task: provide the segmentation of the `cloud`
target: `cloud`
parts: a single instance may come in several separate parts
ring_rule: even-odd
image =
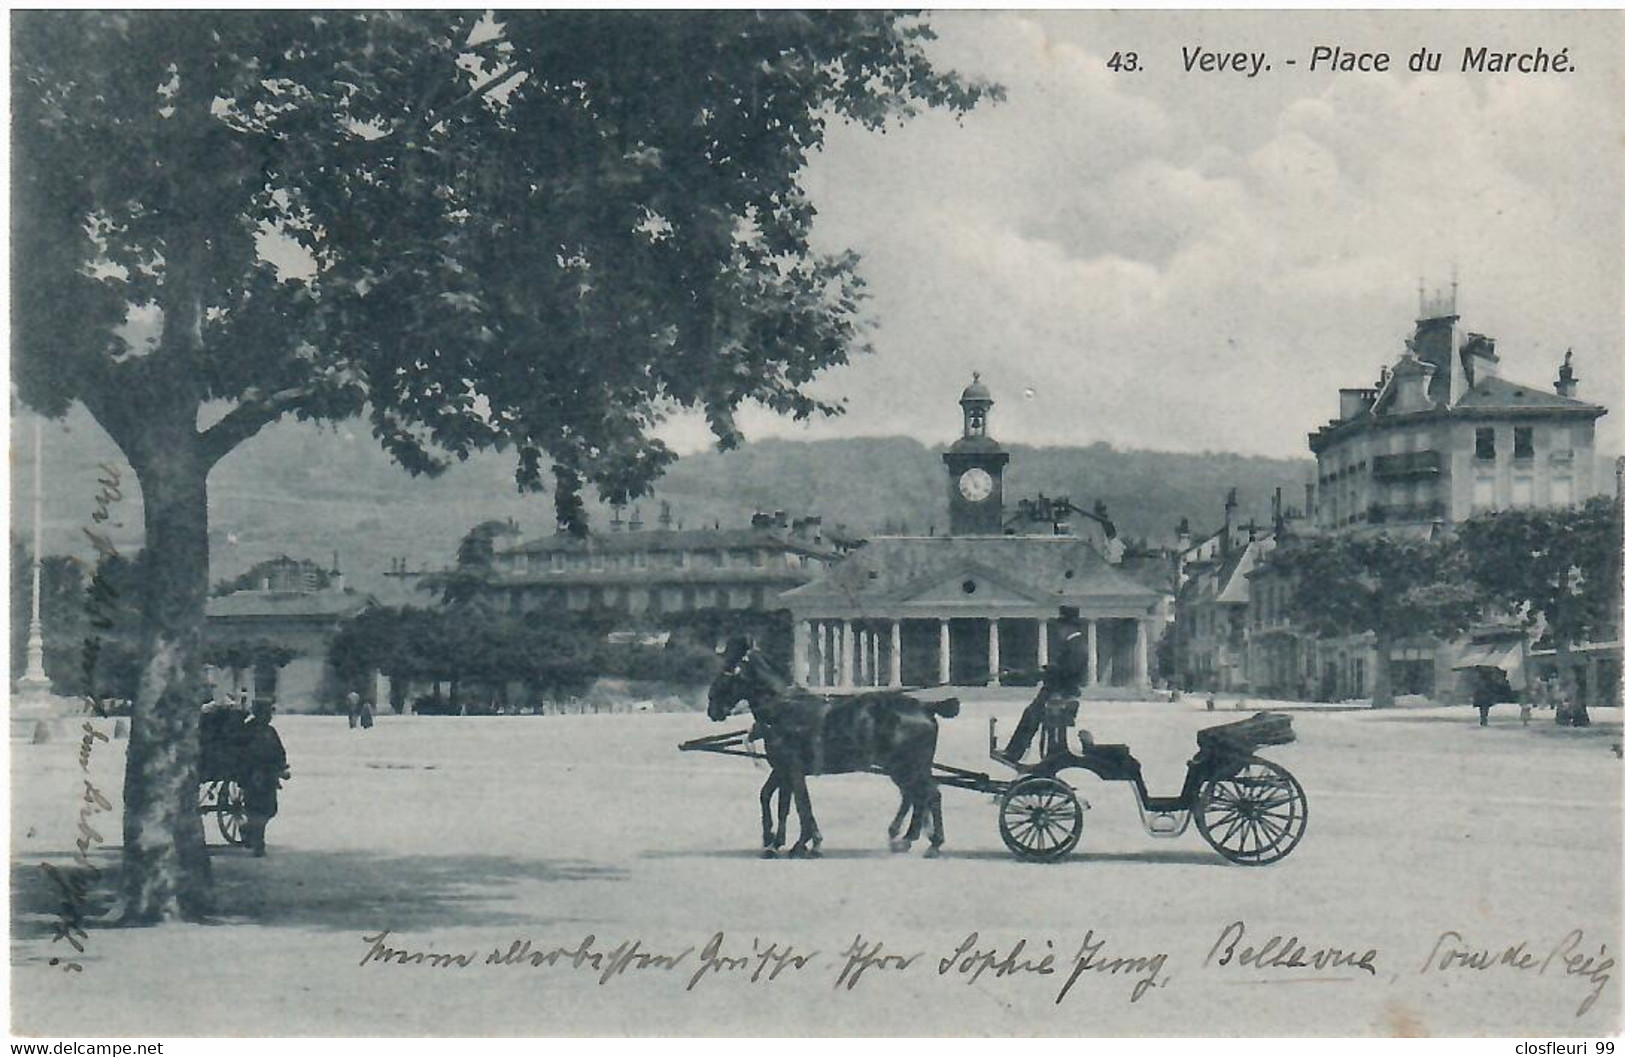
[[[1588,396],[1608,403],[1621,388],[1621,160],[1618,98],[1619,47],[1589,57],[1599,81],[1397,74],[1191,81],[1169,71],[1122,75],[1106,70],[1104,40],[1138,36],[1147,56],[1176,56],[1179,23],[1103,12],[1079,15],[952,12],[935,15],[938,62],[1006,84],[1008,101],[956,119],[929,113],[884,136],[838,127],[808,173],[820,247],[856,247],[870,282],[877,354],[819,382],[822,393],[847,397],[850,413],[837,423],[790,427],[763,414],[741,420],[753,435],[911,434],[929,442],[950,440],[957,427],[957,391],[980,369],[999,400],[994,429],[1003,440],[1307,455],[1305,436],[1335,411],[1337,388],[1371,383],[1411,329],[1419,275],[1441,286],[1457,268],[1466,325],[1499,336],[1507,376],[1549,385],[1564,347],[1574,345]],[[1294,16],[1256,16],[1278,52],[1300,48]],[[1618,426],[1603,419],[1602,446],[1617,449]]]

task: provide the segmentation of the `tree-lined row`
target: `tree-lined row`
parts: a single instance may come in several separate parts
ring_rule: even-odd
[[[475,707],[522,706],[579,695],[599,676],[654,681],[688,689],[708,682],[716,673],[715,645],[732,634],[751,634],[771,653],[788,655],[789,621],[782,613],[705,610],[663,618],[659,623],[669,634],[643,633],[623,619],[601,614],[500,613],[476,604],[445,607],[379,607],[365,611],[341,629],[329,653],[341,682],[364,686],[370,673],[379,672],[401,683],[446,684],[451,708],[471,701]],[[524,700],[510,699],[516,687]]]
[[[1371,634],[1375,647],[1373,706],[1384,707],[1394,702],[1390,658],[1394,645],[1408,639],[1453,639],[1490,620],[1513,620],[1554,647],[1567,698],[1577,700],[1570,659],[1573,648],[1588,641],[1617,640],[1621,616],[1621,516],[1617,502],[1600,496],[1577,509],[1513,509],[1479,515],[1434,538],[1352,534],[1290,539],[1268,557],[1269,566],[1291,579],[1289,615],[1303,630],[1325,637]]]

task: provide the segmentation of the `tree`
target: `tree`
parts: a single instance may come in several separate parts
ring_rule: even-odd
[[[1378,534],[1304,537],[1287,542],[1269,556],[1268,561],[1293,584],[1287,607],[1290,618],[1312,634],[1324,637],[1372,635],[1375,651],[1372,704],[1376,708],[1393,706],[1391,651],[1398,642],[1415,637],[1451,637],[1464,631],[1482,614],[1482,600],[1466,581],[1463,551],[1451,541]]]
[[[1586,641],[1617,637],[1621,610],[1620,588],[1622,532],[1619,506],[1611,498],[1597,496],[1578,509],[1512,509],[1478,515],[1459,526],[1458,533],[1465,553],[1467,573],[1493,604],[1524,621],[1530,628],[1543,627],[1555,650],[1566,699],[1573,703],[1577,725],[1590,723],[1574,682],[1573,647]]]
[[[492,519],[481,523],[468,530],[460,542],[453,568],[424,577],[418,585],[420,589],[439,594],[443,604],[453,606],[465,604],[474,600],[489,581],[493,569],[497,539],[518,535],[518,528],[509,521]]]
[[[643,492],[675,455],[648,432],[668,407],[702,409],[722,446],[738,443],[734,411],[748,400],[800,418],[839,409],[807,393],[806,383],[863,347],[855,255],[815,255],[801,171],[833,117],[879,129],[925,105],[966,111],[991,90],[934,70],[923,47],[932,34],[920,20],[887,12],[517,12],[496,21],[472,12],[71,12],[22,13],[12,22],[13,254],[14,377],[23,402],[52,417],[81,402],[120,448],[139,480],[150,575],[142,606],[145,666],[127,753],[121,905],[125,921],[196,918],[209,910],[208,866],[194,792],[199,639],[208,586],[207,477],[219,459],[283,415],[327,421],[365,413],[379,442],[411,473],[431,472],[478,449],[511,449],[522,489],[551,481],[560,522],[579,530],[585,486],[616,502]]]

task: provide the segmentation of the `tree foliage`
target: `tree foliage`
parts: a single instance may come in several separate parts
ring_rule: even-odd
[[[17,255],[31,264],[16,275],[17,378],[25,401],[51,414],[83,400],[121,446],[139,445],[143,405],[219,401],[230,409],[202,436],[215,457],[283,413],[324,419],[366,412],[378,440],[410,471],[426,472],[479,448],[512,448],[521,485],[555,478],[560,518],[574,523],[584,482],[620,499],[641,490],[674,456],[646,432],[667,405],[704,409],[724,445],[738,440],[732,413],[747,400],[799,417],[836,410],[803,391],[806,381],[859,349],[856,258],[815,254],[808,243],[814,213],[799,176],[832,117],[879,128],[925,104],[966,110],[989,90],[931,68],[924,23],[887,12],[516,12],[493,24],[475,12],[28,13],[13,28]]]
[[[1291,620],[1312,634],[1328,638],[1371,634],[1377,643],[1373,704],[1380,707],[1392,704],[1389,650],[1394,643],[1415,637],[1451,637],[1464,631],[1481,616],[1484,602],[1465,576],[1466,560],[1462,548],[1452,541],[1383,534],[1303,537],[1292,540],[1269,555],[1270,564],[1292,580],[1293,587],[1287,607]]]
[[[1532,626],[1538,625],[1556,642],[1572,645],[1618,627],[1620,619],[1621,523],[1618,506],[1611,498],[1596,497],[1578,509],[1513,509],[1482,514],[1462,524],[1458,530],[1469,576],[1493,603]]]
[[[12,20],[13,252],[13,377],[22,402],[50,416],[82,402],[125,455],[141,486],[147,566],[142,603],[143,665],[125,766],[121,916],[134,922],[206,915],[209,865],[195,806],[198,683],[209,561],[207,475],[223,456],[285,414],[322,421],[366,414],[375,438],[408,471],[424,474],[482,448],[512,451],[520,488],[552,482],[558,519],[579,531],[586,486],[615,501],[643,491],[675,457],[650,431],[669,408],[702,409],[721,445],[736,443],[735,410],[750,401],[799,418],[838,409],[806,391],[812,378],[860,350],[856,257],[814,253],[802,169],[833,118],[879,128],[923,105],[965,111],[989,90],[932,69],[922,21],[888,12],[513,12],[495,20],[478,12],[412,11],[35,11]]]

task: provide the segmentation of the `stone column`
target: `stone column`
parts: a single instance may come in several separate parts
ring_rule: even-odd
[[[902,686],[901,665],[901,644],[900,621],[895,619],[890,622],[890,647],[888,685],[895,688]]]
[[[951,685],[950,634],[949,620],[945,619],[939,619],[939,682],[943,685]]]
[[[882,681],[880,665],[881,655],[881,639],[878,631],[870,630],[870,672],[869,686],[882,686]]]
[[[1089,619],[1086,623],[1087,636],[1088,674],[1085,686],[1093,687],[1099,684],[1099,659],[1097,635],[1097,622]]]
[[[809,662],[809,622],[797,620],[793,622],[793,643],[792,682],[797,685],[808,685],[810,681]]]
[[[1143,619],[1135,620],[1136,634],[1134,650],[1134,685],[1141,690],[1149,689],[1148,655],[1149,639],[1148,621]]]
[[[1001,662],[1000,657],[999,622],[997,617],[990,617],[989,621],[988,642],[989,686],[1001,686],[1000,673]]]
[[[839,686],[850,688],[854,685],[856,676],[855,631],[850,620],[841,620],[841,633]]]
[[[1040,619],[1035,622],[1037,626],[1037,651],[1036,658],[1038,667],[1042,668],[1048,664],[1048,630],[1049,626],[1047,620]]]

